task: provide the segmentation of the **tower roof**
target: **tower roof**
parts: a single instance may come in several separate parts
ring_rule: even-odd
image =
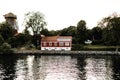
[[[17,16],[16,15],[10,12],[10,13],[4,15],[5,18],[15,18],[16,20]]]

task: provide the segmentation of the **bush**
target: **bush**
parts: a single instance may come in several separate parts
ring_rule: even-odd
[[[72,50],[81,50],[82,49],[84,45],[82,44],[73,44],[72,46]]]
[[[41,46],[37,46],[37,49],[40,50],[41,50]]]
[[[0,35],[0,45],[2,45],[4,41],[3,37]]]
[[[3,43],[0,47],[0,53],[13,53],[12,49],[11,51],[11,46],[7,43]]]
[[[35,46],[32,44],[28,44],[25,46],[27,47],[25,48],[30,50],[31,49],[35,49]]]

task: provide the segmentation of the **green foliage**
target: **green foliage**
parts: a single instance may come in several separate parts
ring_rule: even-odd
[[[81,50],[83,47],[83,45],[81,44],[73,44],[72,46],[72,50],[75,50],[73,51],[77,50]]]
[[[49,33],[48,29],[44,29],[39,33],[43,34],[41,35],[50,36],[50,31]]]
[[[36,49],[41,50],[41,46],[40,45],[36,47],[38,48]]]
[[[20,35],[16,36],[16,41],[19,46],[22,45],[20,46],[27,44],[31,42],[32,38],[32,36],[28,34],[21,34],[23,33],[19,34]]]
[[[12,37],[10,37],[7,41],[11,46],[13,48],[17,48],[18,45],[16,40],[18,39],[14,36]]]
[[[76,30],[77,34],[77,39],[79,44],[84,44],[84,41],[88,39],[87,38],[86,33],[87,33],[86,22],[84,20],[80,20],[77,25],[77,32]]]
[[[4,41],[3,37],[0,35],[0,44],[1,46]]]
[[[35,46],[37,47],[38,45],[38,40],[40,40],[40,37],[41,33],[40,33],[44,28],[44,27],[46,24],[44,17],[44,15],[42,13],[38,12],[27,12],[29,13],[25,14],[25,18],[24,21],[25,25],[25,29],[28,30],[30,28],[32,31],[34,36],[33,37],[33,41],[32,41]],[[39,38],[38,36],[39,34]],[[23,39],[23,41],[24,41],[24,40]],[[39,43],[40,43],[40,42],[39,41]]]
[[[5,41],[8,41],[6,40],[10,38],[10,37],[14,36],[15,32],[14,28],[13,30],[12,28],[8,23],[4,22],[0,24],[0,33]]]
[[[14,51],[11,50],[11,46],[7,43],[3,43],[0,47],[0,53],[12,53]]]
[[[29,13],[25,14],[25,18],[24,21],[26,29],[31,28],[31,29],[33,33],[33,35],[41,34],[40,33],[40,32],[43,28],[44,30],[44,27],[46,24],[44,17],[44,15],[42,13],[38,12],[27,12]]]
[[[69,26],[68,28],[64,28],[64,29],[60,31],[60,36],[71,36],[75,37],[76,33],[76,27],[74,26]]]
[[[6,52],[12,48],[22,47],[26,47],[27,46],[29,48],[34,47],[30,45],[33,44],[38,49],[40,49],[40,42],[41,37],[40,35],[42,34],[46,36],[54,36],[58,35],[63,36],[72,36],[72,42],[74,45],[72,46],[72,50],[82,50],[83,48],[84,41],[88,40],[88,39],[93,41],[92,45],[93,43],[94,45],[98,44],[113,45],[120,45],[120,35],[119,37],[120,31],[120,16],[112,15],[105,18],[99,22],[99,24],[95,27],[91,29],[87,29],[86,25],[86,21],[82,20],[79,21],[77,25],[78,26],[70,26],[61,30],[56,30],[58,31],[53,30],[49,31],[47,28],[43,28],[47,25],[46,24],[43,13],[37,12],[28,12],[25,16],[24,22],[25,28],[24,32],[17,35],[15,35],[15,30],[7,23],[6,22],[0,23],[0,51],[5,52]],[[32,31],[33,35],[34,36],[30,35],[30,31]],[[11,44],[11,48],[10,46]]]
[[[61,30],[54,31],[56,30],[51,30],[50,32],[49,30],[50,36],[54,36],[59,35],[60,31]]]
[[[105,18],[103,19],[108,19],[103,23],[107,25],[103,28],[103,37],[102,35],[103,39],[104,44],[109,45],[120,45],[120,34],[119,36],[120,32],[120,17],[114,16],[115,17],[112,16],[107,17],[109,18]]]
[[[39,47],[41,40],[41,36],[39,35],[36,35],[32,36],[32,43],[35,45],[36,49],[38,45]]]
[[[9,38],[8,43],[11,44],[12,48],[24,46],[31,43],[32,39],[32,36],[28,34],[25,34],[21,33],[16,36]]]
[[[92,27],[92,31],[91,29],[93,43],[91,44],[101,44],[102,40],[102,32],[103,32],[101,28],[99,27],[94,27],[93,29]]]
[[[89,40],[93,40],[92,30],[91,29],[87,29],[86,32],[86,39]]]
[[[99,27],[96,27],[92,28],[92,35],[94,40],[101,40],[102,38],[102,29]]]

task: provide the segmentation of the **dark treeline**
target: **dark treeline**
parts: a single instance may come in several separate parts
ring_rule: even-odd
[[[120,16],[116,15],[112,15],[107,17],[106,17],[101,20],[96,27],[91,28],[93,29],[88,29],[86,25],[87,24],[85,20],[80,20],[77,24],[77,26],[70,26],[67,28],[63,28],[65,29],[54,31],[55,30],[51,31],[50,31],[47,29],[43,29],[41,32],[41,34],[44,34],[46,36],[61,35],[59,36],[72,36],[73,38],[73,44],[84,44],[84,41],[89,40],[93,41],[93,43],[91,44],[98,45],[112,45],[117,46],[115,45],[120,45]]]
[[[51,36],[57,36],[55,35],[64,36],[72,36],[73,38],[72,43],[75,44],[80,44],[84,45],[84,43],[86,40],[90,40],[93,41],[92,45],[112,45],[119,46],[120,44],[120,16],[118,15],[112,15],[104,18],[99,22],[97,26],[92,28],[93,29],[88,29],[86,25],[87,24],[85,20],[80,20],[77,24],[77,26],[70,26],[61,30],[52,30],[50,31],[46,28],[44,28],[44,24],[45,26],[46,24],[43,17],[38,17],[41,16],[40,13],[35,14],[34,12],[35,15],[34,15],[30,17],[29,21],[24,21],[27,23],[23,32],[18,34],[16,34],[14,29],[6,22],[4,22],[0,23],[0,50],[1,50],[6,47],[8,48],[12,47],[13,48],[17,48],[25,46],[29,47],[27,48],[34,47],[41,47],[39,46],[38,46],[40,42],[40,35]],[[30,28],[31,28],[33,32],[33,35],[30,34],[29,29]],[[29,14],[26,14],[26,16],[29,16],[30,12]],[[41,23],[37,22],[39,21],[43,21]]]

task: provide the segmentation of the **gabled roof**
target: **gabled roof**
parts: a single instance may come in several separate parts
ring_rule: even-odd
[[[41,42],[57,42],[57,39],[60,38],[68,38],[72,39],[72,36],[49,36],[47,37],[42,37]]]

